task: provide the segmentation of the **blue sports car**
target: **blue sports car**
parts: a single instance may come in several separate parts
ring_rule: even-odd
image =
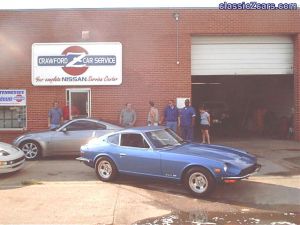
[[[108,134],[92,140],[87,144],[81,147],[81,157],[76,159],[95,169],[96,173],[101,181],[112,181],[119,173],[123,173],[137,175],[143,175],[160,178],[165,178],[182,181],[188,190],[194,195],[198,197],[204,196],[210,193],[218,183],[233,183],[238,180],[248,177],[259,170],[260,166],[257,162],[257,158],[243,151],[223,146],[199,144],[199,143],[186,142],[171,130],[164,127],[140,127],[126,129]]]

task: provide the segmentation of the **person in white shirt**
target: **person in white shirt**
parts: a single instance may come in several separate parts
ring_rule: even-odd
[[[205,143],[210,144],[210,137],[209,133],[210,123],[210,115],[202,105],[200,108],[199,106],[200,120],[200,125],[202,136],[202,143]]]

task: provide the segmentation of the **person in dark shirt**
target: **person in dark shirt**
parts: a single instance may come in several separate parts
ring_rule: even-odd
[[[169,100],[168,103],[168,107],[167,105],[164,111],[163,117],[160,123],[162,124],[164,122],[166,123],[166,127],[170,128],[171,129],[175,132],[177,132],[178,119],[179,115],[177,107],[174,105],[174,101],[173,100]]]
[[[191,105],[190,107],[190,103],[189,99],[186,99],[185,102],[185,106],[184,108],[180,110],[180,118],[179,123],[181,131],[181,135],[184,140],[191,141],[193,140],[193,131],[195,123],[195,119],[196,115],[195,110]]]

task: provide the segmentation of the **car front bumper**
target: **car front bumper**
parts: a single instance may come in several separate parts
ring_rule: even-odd
[[[7,165],[0,165],[0,173],[8,173],[16,171],[24,167],[25,163],[25,156],[21,156],[23,157],[14,160],[6,161]]]
[[[223,182],[224,181],[229,180],[239,180],[247,178],[250,176],[254,175],[255,174],[261,169],[261,165],[260,164],[256,164],[252,166],[253,167],[247,168],[244,172],[240,172],[242,173],[236,176],[234,176],[222,177]]]
[[[89,163],[90,161],[90,160],[83,157],[79,157],[75,159],[81,162],[85,162]]]

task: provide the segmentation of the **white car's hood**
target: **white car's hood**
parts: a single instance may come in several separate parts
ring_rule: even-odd
[[[3,150],[9,154],[10,155],[3,156],[5,155],[0,155],[0,161],[3,160],[5,161],[10,160],[21,157],[24,155],[23,151],[19,150],[15,147],[11,145],[6,143],[0,142],[0,151]]]

